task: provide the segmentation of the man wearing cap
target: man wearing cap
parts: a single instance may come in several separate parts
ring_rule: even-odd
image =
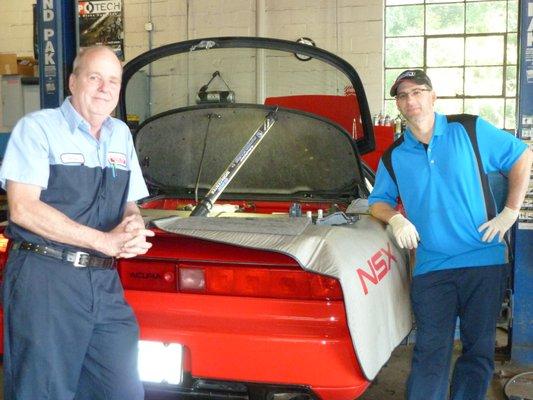
[[[23,117],[13,130],[0,172],[0,181],[7,190],[10,218],[6,233],[13,242],[3,281],[4,338],[4,399],[144,400],[144,393],[137,369],[138,324],[131,308],[124,300],[123,290],[115,266],[115,257],[132,257],[145,253],[152,246],[145,238],[154,234],[146,230],[135,201],[148,195],[134,149],[130,131],[123,122],[109,116],[117,104],[121,84],[122,66],[112,50],[101,45],[82,50],[75,59],[68,86],[72,94],[59,108],[41,110]]]
[[[407,122],[406,132],[387,150],[379,164],[374,189],[369,200],[372,215],[389,224],[399,247],[416,250],[411,296],[417,331],[411,371],[407,384],[408,400],[445,400],[449,392],[452,400],[483,400],[493,372],[496,323],[501,305],[508,272],[508,249],[503,237],[516,220],[528,186],[532,156],[525,143],[478,117],[474,121],[480,160],[485,173],[500,171],[508,174],[509,188],[504,209],[492,219],[488,217],[488,205],[493,205],[493,198],[483,191],[474,147],[463,124],[433,111],[436,98],[430,78],[421,70],[406,70],[399,75],[389,91]],[[455,365],[450,384],[449,375],[457,317],[460,321],[460,332],[463,350]],[[402,201],[406,216],[395,210],[398,197]],[[383,159],[390,160],[394,177],[384,163]]]

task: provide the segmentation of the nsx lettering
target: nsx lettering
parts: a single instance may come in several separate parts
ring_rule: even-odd
[[[371,283],[374,285],[378,285],[381,280],[387,275],[391,268],[392,261],[397,262],[396,258],[393,254],[390,243],[387,243],[387,249],[382,248],[375,253],[367,260],[368,270],[360,268],[356,269],[364,294],[368,294],[367,282]]]

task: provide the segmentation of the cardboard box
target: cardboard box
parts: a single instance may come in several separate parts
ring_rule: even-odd
[[[16,54],[4,53],[0,53],[0,75],[15,75],[18,73],[17,58]]]
[[[28,76],[32,77],[34,76],[38,76],[38,67],[35,58],[31,57],[17,57],[17,74],[23,76]]]

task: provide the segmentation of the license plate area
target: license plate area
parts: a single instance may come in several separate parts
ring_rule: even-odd
[[[138,370],[141,381],[151,383],[158,383],[174,385],[180,385],[183,381],[183,345],[175,343],[166,343],[155,341],[140,340],[138,346]]]

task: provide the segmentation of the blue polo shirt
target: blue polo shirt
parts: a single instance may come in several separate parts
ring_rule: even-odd
[[[483,242],[478,227],[488,220],[477,162],[468,134],[459,122],[448,123],[446,116],[436,113],[433,135],[427,149],[415,137],[409,129],[404,133],[404,142],[392,149],[391,160],[398,184],[394,183],[383,163],[379,163],[374,189],[368,203],[384,202],[396,208],[398,195],[402,200],[408,218],[416,227],[421,237],[416,253],[415,275],[446,269],[500,264],[508,262],[507,247],[505,243],[499,243],[497,237],[490,243]],[[479,117],[476,126],[478,144],[483,166],[486,173],[499,171],[508,172],[528,146],[510,134],[499,129]]]
[[[14,128],[9,141],[0,171],[0,183],[4,189],[8,180],[42,187],[40,199],[63,213],[76,222],[103,231],[110,231],[121,221],[127,201],[134,201],[147,196],[148,192],[141,172],[130,131],[126,124],[117,119],[109,117],[103,122],[99,141],[90,134],[90,126],[74,108],[67,97],[60,108],[40,110],[23,117]],[[13,239],[45,244],[53,243],[11,222],[6,232]]]

